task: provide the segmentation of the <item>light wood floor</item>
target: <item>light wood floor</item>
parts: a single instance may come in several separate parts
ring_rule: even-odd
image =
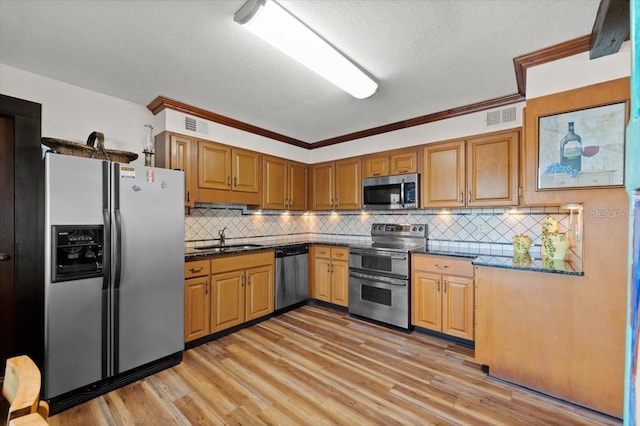
[[[189,424],[218,425],[227,424],[318,425],[467,424],[604,425],[620,423],[610,418],[487,377],[473,360],[471,350],[419,333],[405,334],[351,318],[347,314],[311,304],[187,351],[181,364],[51,417],[51,425],[158,425]]]

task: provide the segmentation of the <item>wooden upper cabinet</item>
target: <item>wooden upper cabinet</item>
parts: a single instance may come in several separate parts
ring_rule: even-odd
[[[502,133],[479,137],[467,140],[467,180],[466,184],[467,192],[467,206],[478,206],[518,205],[518,179],[519,175],[518,168],[519,152],[518,154],[519,136],[519,131]]]
[[[289,209],[294,210],[308,210],[308,197],[307,193],[308,187],[308,167],[306,164],[290,161],[288,164],[287,173],[288,177],[289,205]]]
[[[392,154],[377,155],[376,154],[363,157],[363,177],[366,178],[382,176],[394,175],[412,173],[416,173],[418,169],[418,164],[417,151],[405,151]]]
[[[272,156],[264,156],[263,162],[263,197],[262,208],[267,209],[276,209],[307,210],[307,205],[308,170],[307,165]]]
[[[186,136],[165,132],[155,136],[155,163],[156,167],[172,169],[178,169],[184,171],[185,187],[185,207],[194,207],[195,197],[195,184],[197,181],[197,166],[195,163],[196,147],[197,141]]]
[[[236,191],[257,193],[259,190],[259,175],[261,171],[259,167],[259,154],[256,152],[240,149],[232,148],[231,152],[232,162],[231,172],[232,174],[232,190]]]
[[[329,162],[327,163],[320,163],[312,166],[312,180],[313,184],[312,193],[312,210],[330,210],[334,208],[335,198],[335,162]]]
[[[384,156],[366,157],[363,160],[363,169],[364,178],[376,177],[381,176],[389,176],[389,156],[383,155]]]
[[[287,194],[288,190],[287,185],[287,160],[281,158],[269,156],[264,156],[263,161],[263,197],[262,208],[267,209],[281,209],[286,208]]]
[[[198,188],[227,190],[231,188],[231,148],[221,144],[211,142],[199,141],[198,144]]]
[[[518,149],[519,143],[519,131],[500,132],[463,140],[426,145],[423,150],[422,206],[426,208],[505,206],[518,204],[519,173],[518,169],[519,159]]]
[[[349,210],[360,209],[362,204],[361,199],[361,162],[361,158],[352,158],[335,162],[335,208],[341,210]]]
[[[390,155],[390,174],[394,175],[412,173],[416,173],[418,169],[418,165],[417,152],[412,150],[411,152],[401,153],[394,155]]]
[[[261,200],[260,188],[262,175],[261,164],[262,156],[256,152],[232,147],[215,142],[203,141],[198,141],[197,164],[197,201],[206,202],[232,203],[258,205]]]
[[[422,186],[422,206],[426,208],[443,207],[459,207],[465,205],[464,197],[465,173],[465,140],[427,145],[424,148]]]

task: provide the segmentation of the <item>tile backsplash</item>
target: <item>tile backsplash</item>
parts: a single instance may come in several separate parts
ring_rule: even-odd
[[[190,245],[209,244],[218,237],[218,231],[224,228],[228,243],[262,242],[289,237],[294,238],[323,237],[340,240],[344,239],[368,241],[372,223],[390,223],[427,224],[429,249],[469,250],[482,254],[513,255],[512,239],[515,234],[524,233],[532,238],[531,255],[539,255],[541,242],[541,223],[549,214],[558,221],[558,231],[569,231],[577,217],[557,207],[465,209],[437,210],[413,210],[400,213],[379,211],[371,212],[290,212],[250,210],[241,205],[202,205],[191,210],[191,214],[185,218],[185,244]],[[581,245],[579,240],[576,247]]]

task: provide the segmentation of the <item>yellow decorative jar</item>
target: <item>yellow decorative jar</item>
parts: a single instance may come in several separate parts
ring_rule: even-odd
[[[548,257],[547,248],[549,244],[547,241],[549,233],[557,232],[558,228],[558,221],[551,216],[547,216],[541,223],[542,227],[542,233],[541,238],[542,242],[541,251],[541,257]]]
[[[528,235],[524,234],[518,234],[513,237],[513,242],[514,252],[517,254],[521,254],[528,253],[531,243],[531,239]]]
[[[567,251],[569,247],[569,243],[566,238],[566,232],[549,232],[543,243],[543,248],[546,255],[549,259],[559,260],[563,260],[565,258]]]
[[[531,265],[531,258],[529,254],[527,253],[515,253],[513,257],[513,265],[516,266],[526,267]]]

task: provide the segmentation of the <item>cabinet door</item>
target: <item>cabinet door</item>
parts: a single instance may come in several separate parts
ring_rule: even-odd
[[[185,280],[185,323],[184,338],[186,342],[200,338],[209,334],[210,326],[210,308],[209,285],[209,276],[204,277],[194,278]]]
[[[287,179],[287,167],[288,163],[285,159],[268,156],[264,156],[263,161],[264,161],[263,168],[264,172],[263,181],[263,200],[262,207],[265,209],[287,209],[288,190]]]
[[[288,171],[289,203],[289,209],[294,210],[308,210],[308,198],[307,194],[308,184],[308,168],[306,164],[293,162],[289,162]]]
[[[227,190],[231,188],[231,149],[223,145],[210,142],[198,141],[198,187],[206,189],[218,189]]]
[[[423,183],[422,187],[423,207],[459,207],[465,205],[464,195],[465,175],[465,141],[458,141],[441,144],[428,145],[424,147]]]
[[[256,152],[233,148],[232,153],[232,189],[235,191],[257,193],[259,190],[259,175],[261,171],[259,167],[260,163],[260,155]]]
[[[334,208],[334,202],[335,198],[334,193],[334,162],[324,163],[312,166],[312,178],[313,182],[312,195],[312,210],[330,210]]]
[[[412,323],[413,325],[436,331],[442,331],[442,280],[441,275],[433,274],[418,271],[413,274],[412,287]]]
[[[470,340],[474,340],[474,320],[473,316],[474,308],[474,280],[466,278],[449,276],[443,276],[442,318],[442,332],[457,337]]]
[[[274,311],[274,269],[272,265],[267,265],[246,270],[246,319],[247,321],[267,315]]]
[[[336,208],[342,210],[352,210],[361,208],[361,175],[360,170],[361,166],[361,162],[360,158],[335,161],[335,178]]]
[[[390,174],[394,175],[410,173],[417,173],[417,152],[410,152],[408,153],[398,154],[390,156]]]
[[[363,173],[365,178],[376,177],[381,176],[385,176],[389,175],[389,157],[385,155],[384,156],[372,157],[364,158],[363,163],[364,170]]]
[[[194,205],[195,192],[192,187],[194,180],[197,176],[194,172],[196,167],[192,167],[193,161],[196,153],[191,151],[192,143],[191,139],[180,135],[170,135],[170,164],[169,168],[174,169],[178,169],[184,171],[185,185],[185,206],[189,207],[193,207]]]
[[[348,261],[339,261],[333,260],[331,263],[331,301],[333,303],[347,307],[348,305],[348,282],[349,278]]]
[[[313,298],[331,303],[331,274],[330,270],[331,266],[331,260],[328,258],[314,257]]]
[[[514,131],[488,136],[471,139],[467,141],[467,158],[466,162],[467,172],[467,206],[476,206],[518,205],[518,157],[519,131]]]
[[[215,333],[242,323],[245,321],[245,272],[242,270],[211,275],[212,284],[211,323],[211,331]]]

